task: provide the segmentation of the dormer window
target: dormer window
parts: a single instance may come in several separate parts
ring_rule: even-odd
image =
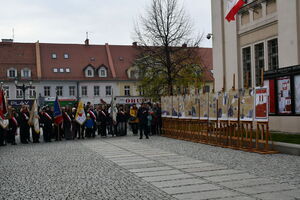
[[[107,77],[107,69],[104,67],[100,67],[99,70],[99,77]]]
[[[69,54],[65,53],[64,55],[64,59],[69,59]]]
[[[21,74],[22,78],[30,78],[31,76],[31,70],[26,68],[21,70]]]
[[[95,71],[93,66],[90,65],[88,66],[84,69],[85,75],[87,77],[94,77],[94,71]]]
[[[52,59],[56,59],[57,58],[57,54],[56,53],[52,53],[51,57]]]
[[[16,78],[17,76],[17,70],[13,68],[9,68],[11,69],[8,69],[7,73],[7,77],[12,78]]]

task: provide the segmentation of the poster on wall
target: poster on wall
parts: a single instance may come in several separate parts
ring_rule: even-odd
[[[228,93],[228,104],[227,111],[228,119],[231,120],[238,120],[238,100],[239,96],[238,91],[232,90],[231,89]]]
[[[240,97],[240,120],[243,121],[253,121],[254,113],[254,93],[253,89],[246,89],[242,91],[241,90]]]
[[[292,110],[291,101],[291,91],[290,78],[288,77],[282,77],[284,78],[279,78],[277,81],[278,91],[277,89],[278,101],[278,112],[281,114],[291,114]]]
[[[298,75],[294,77],[295,89],[295,110],[296,114],[300,114],[300,75]]]
[[[221,120],[228,120],[227,112],[228,108],[228,93],[220,92],[218,95],[218,119]]]
[[[258,87],[260,88],[255,88],[255,120],[258,121],[268,121],[268,89],[263,87],[264,88]]]

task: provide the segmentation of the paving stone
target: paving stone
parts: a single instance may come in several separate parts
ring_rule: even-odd
[[[145,172],[152,172],[161,171],[168,170],[172,170],[172,168],[170,167],[165,166],[163,167],[156,167],[150,168],[152,167],[148,168],[134,169],[133,169],[128,170],[134,173]]]
[[[173,180],[157,182],[153,182],[151,183],[157,187],[163,188],[166,187],[170,187],[181,186],[188,185],[201,184],[206,183],[205,181],[200,179],[195,178],[191,178],[189,179]]]
[[[173,195],[175,194],[179,194],[195,192],[200,192],[204,191],[217,190],[221,189],[221,188],[215,185],[211,184],[203,184],[199,185],[196,185],[182,186],[166,188],[162,188],[162,190],[169,194]]]
[[[182,172],[178,170],[167,170],[165,171],[161,171],[149,172],[145,172],[135,173],[136,176],[143,177],[151,177],[158,176],[167,175],[182,174]]]
[[[220,170],[210,171],[200,172],[194,173],[192,174],[200,177],[206,177],[213,176],[224,175],[235,174],[242,173],[242,172],[238,170],[227,169],[225,170]]]
[[[221,170],[224,169],[224,170],[229,168],[225,166],[210,165],[208,166],[201,167],[197,167],[182,169],[183,171],[191,173],[196,172],[211,171]]]
[[[212,191],[207,191],[194,193],[182,194],[177,195],[173,195],[174,198],[185,200],[185,199],[194,200],[211,199],[215,199],[219,198],[221,199],[227,197],[236,197],[240,194],[232,191],[226,190],[214,190]]]
[[[192,178],[193,176],[186,174],[176,174],[174,175],[168,175],[162,176],[148,177],[144,177],[143,179],[150,182],[161,181],[170,180],[179,179]]]
[[[264,185],[248,187],[240,188],[236,188],[235,190],[248,194],[256,194],[270,192],[283,191],[288,190],[292,190],[296,188],[294,187],[292,187],[287,184],[274,184],[270,185]]]
[[[300,190],[299,188],[295,190],[283,191],[277,192],[265,193],[254,195],[254,197],[266,200],[291,200],[300,199]]]
[[[210,181],[217,182],[221,182],[233,180],[240,180],[247,179],[258,178],[254,176],[247,173],[242,173],[240,174],[225,175],[210,177],[205,177],[205,179]]]
[[[204,163],[199,163],[195,164],[187,165],[184,164],[175,166],[176,168],[181,169],[195,168],[200,167],[198,168],[204,167],[208,167],[212,166],[210,167],[215,166],[211,163],[206,163],[202,162]]]
[[[269,179],[262,178],[259,178],[255,179],[249,179],[233,181],[225,182],[223,182],[217,183],[223,186],[231,188],[248,187],[252,186],[263,185],[271,184],[274,182]]]

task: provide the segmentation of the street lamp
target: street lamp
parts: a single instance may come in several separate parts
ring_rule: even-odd
[[[32,87],[32,81],[29,81],[29,85],[25,85],[23,82],[23,84],[19,86],[18,84],[18,80],[15,80],[15,85],[17,89],[21,89],[23,93],[23,100],[25,100],[25,94],[26,90]]]

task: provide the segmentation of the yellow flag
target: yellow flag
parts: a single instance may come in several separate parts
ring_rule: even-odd
[[[83,125],[86,120],[86,115],[84,110],[83,103],[81,100],[78,105],[77,111],[76,113],[75,120],[81,125]]]

